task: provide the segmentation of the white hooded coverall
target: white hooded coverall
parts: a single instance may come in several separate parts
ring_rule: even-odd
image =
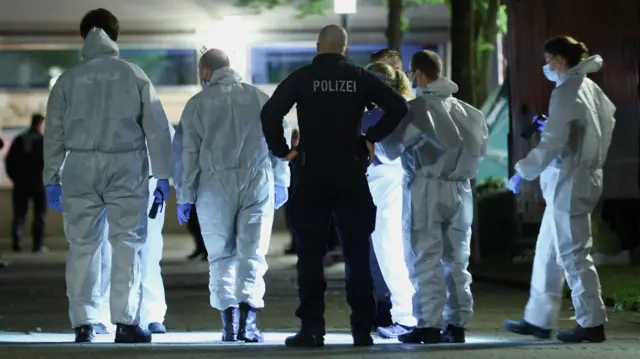
[[[541,142],[516,164],[515,169],[522,178],[531,181],[540,176],[541,189],[546,205],[536,246],[531,283],[530,296],[523,318],[532,325],[553,330],[556,326],[561,303],[563,283],[565,278],[572,292],[572,298],[578,324],[583,327],[592,327],[604,324],[606,315],[598,276],[590,254],[592,243],[590,227],[590,216],[598,201],[602,191],[603,168],[615,125],[615,107],[600,88],[585,75],[601,70],[603,59],[597,55],[589,58],[572,68],[559,79],[551,96],[547,123],[541,135]]]
[[[382,142],[383,151],[391,158],[401,157],[406,173],[405,185],[407,189],[405,196],[404,225],[411,229],[406,243],[409,247],[407,264],[412,282],[416,292],[413,298],[413,314],[418,319],[418,328],[442,328],[448,324],[464,327],[473,315],[473,299],[470,288],[472,278],[467,269],[469,263],[471,230],[473,214],[473,199],[470,181],[476,174],[487,145],[488,130],[482,113],[473,107],[452,97],[459,87],[444,77],[419,90],[417,98],[409,103],[410,107],[409,113],[395,132]]]
[[[100,268],[105,223],[109,222],[109,239],[114,251],[112,262],[110,308],[112,322],[126,325],[139,324],[139,308],[141,288],[142,249],[147,235],[147,220],[146,209],[149,196],[147,145],[156,178],[169,179],[172,173],[171,140],[167,120],[153,86],[148,78],[140,68],[118,58],[119,48],[104,31],[94,28],[87,35],[82,50],[83,62],[60,76],[50,93],[47,109],[47,123],[44,136],[44,163],[43,179],[45,185],[62,184],[63,216],[65,233],[70,246],[67,258],[66,279],[72,327],[102,322]],[[65,167],[61,177],[60,172],[63,162]]]
[[[244,302],[255,308],[264,308],[265,283],[263,278],[267,269],[266,256],[270,240],[274,210],[274,184],[289,187],[289,171],[287,163],[270,155],[261,127],[260,110],[269,97],[254,86],[241,82],[241,77],[229,67],[214,71],[208,87],[189,100],[183,113],[174,143],[174,151],[182,154],[182,162],[175,170],[182,170],[181,180],[178,184],[178,204],[195,203],[201,228],[208,254],[210,269],[210,304],[215,309],[224,310]],[[176,149],[180,144],[179,137],[183,148]]]
[[[147,239],[142,251],[142,298],[140,312],[140,325],[145,328],[151,323],[164,323],[167,308],[160,264],[162,257],[164,243],[162,233],[164,225],[166,202],[154,219],[148,218]],[[103,304],[102,311],[105,324],[110,322],[109,299],[110,292],[109,279],[111,270],[112,252],[111,246],[106,240],[103,247],[101,271],[105,271],[102,275]],[[149,199],[146,214],[148,214],[155,200],[154,192],[157,186],[157,179],[153,177],[149,179]],[[175,132],[173,126],[169,124],[170,133],[173,140]],[[108,224],[105,224],[105,238],[108,238]],[[150,172],[153,176],[153,170],[150,164]]]
[[[403,206],[403,181],[404,173],[400,157],[393,160],[385,157],[382,150],[376,150],[376,157],[380,160],[381,164],[369,166],[367,173],[367,178],[373,201],[377,208],[375,229],[371,236],[373,247],[378,264],[384,280],[389,290],[392,305],[391,314],[393,322],[413,328],[416,324],[416,320],[412,314],[412,298],[415,292],[409,277],[409,273],[405,264],[405,250],[403,242],[402,212]],[[376,149],[381,146],[376,144]]]

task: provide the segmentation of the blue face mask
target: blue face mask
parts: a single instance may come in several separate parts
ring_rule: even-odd
[[[201,85],[203,89],[205,89],[209,87],[209,84],[203,80],[201,80]]]

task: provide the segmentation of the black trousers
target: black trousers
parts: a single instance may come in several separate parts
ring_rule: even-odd
[[[33,250],[38,250],[43,246],[45,226],[45,220],[47,209],[47,202],[44,186],[33,186],[15,185],[12,194],[13,213],[12,228],[13,245],[15,250],[20,247],[20,240],[23,234],[30,200],[33,204],[34,212],[32,227]]]
[[[301,319],[303,333],[325,334],[324,312],[325,308],[324,295],[326,288],[323,260],[326,253],[330,227],[333,214],[342,240],[342,248],[345,261],[347,299],[352,311],[350,318],[352,333],[369,333],[374,324],[374,307],[373,288],[370,267],[370,236],[374,229],[376,208],[373,202],[362,165],[355,162],[336,164],[307,163],[304,167],[294,166],[292,173],[292,190],[290,214],[291,225],[296,243],[298,259],[297,267],[300,304],[295,315]]]
[[[384,327],[392,325],[393,323],[391,312],[392,305],[390,297],[390,291],[383,277],[373,248],[373,244],[371,242],[370,251],[370,267],[375,295],[376,305],[375,327]]]
[[[190,217],[187,226],[189,231],[192,235],[194,239],[195,245],[197,251],[203,253],[207,253],[200,227],[196,209],[195,204],[190,211]]]

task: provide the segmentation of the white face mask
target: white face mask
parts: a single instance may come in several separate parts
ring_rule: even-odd
[[[543,71],[546,78],[550,81],[554,82],[558,82],[559,80],[559,76],[556,69],[555,71],[550,69],[550,64],[548,64],[543,67]]]

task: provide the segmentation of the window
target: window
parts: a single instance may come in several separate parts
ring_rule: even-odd
[[[316,54],[316,48],[312,46],[289,47],[275,46],[256,46],[251,51],[251,58],[252,80],[254,84],[278,84],[293,71],[305,65],[310,64]],[[348,59],[357,65],[364,66],[369,63],[371,54],[381,49],[387,47],[383,44],[375,44],[373,45],[354,45],[349,47]],[[403,57],[404,67],[408,69],[411,55],[415,52],[424,49],[436,51],[440,50],[438,45],[427,45],[407,44],[402,46],[401,53]]]
[[[66,49],[62,50],[0,50],[0,88],[11,89],[45,89],[49,87],[50,82],[65,70],[72,67],[81,61],[80,52],[76,49]],[[197,51],[193,49],[141,49],[123,48],[121,52],[121,58],[131,61],[141,67],[147,74],[155,86],[172,86],[193,85],[197,84]]]

